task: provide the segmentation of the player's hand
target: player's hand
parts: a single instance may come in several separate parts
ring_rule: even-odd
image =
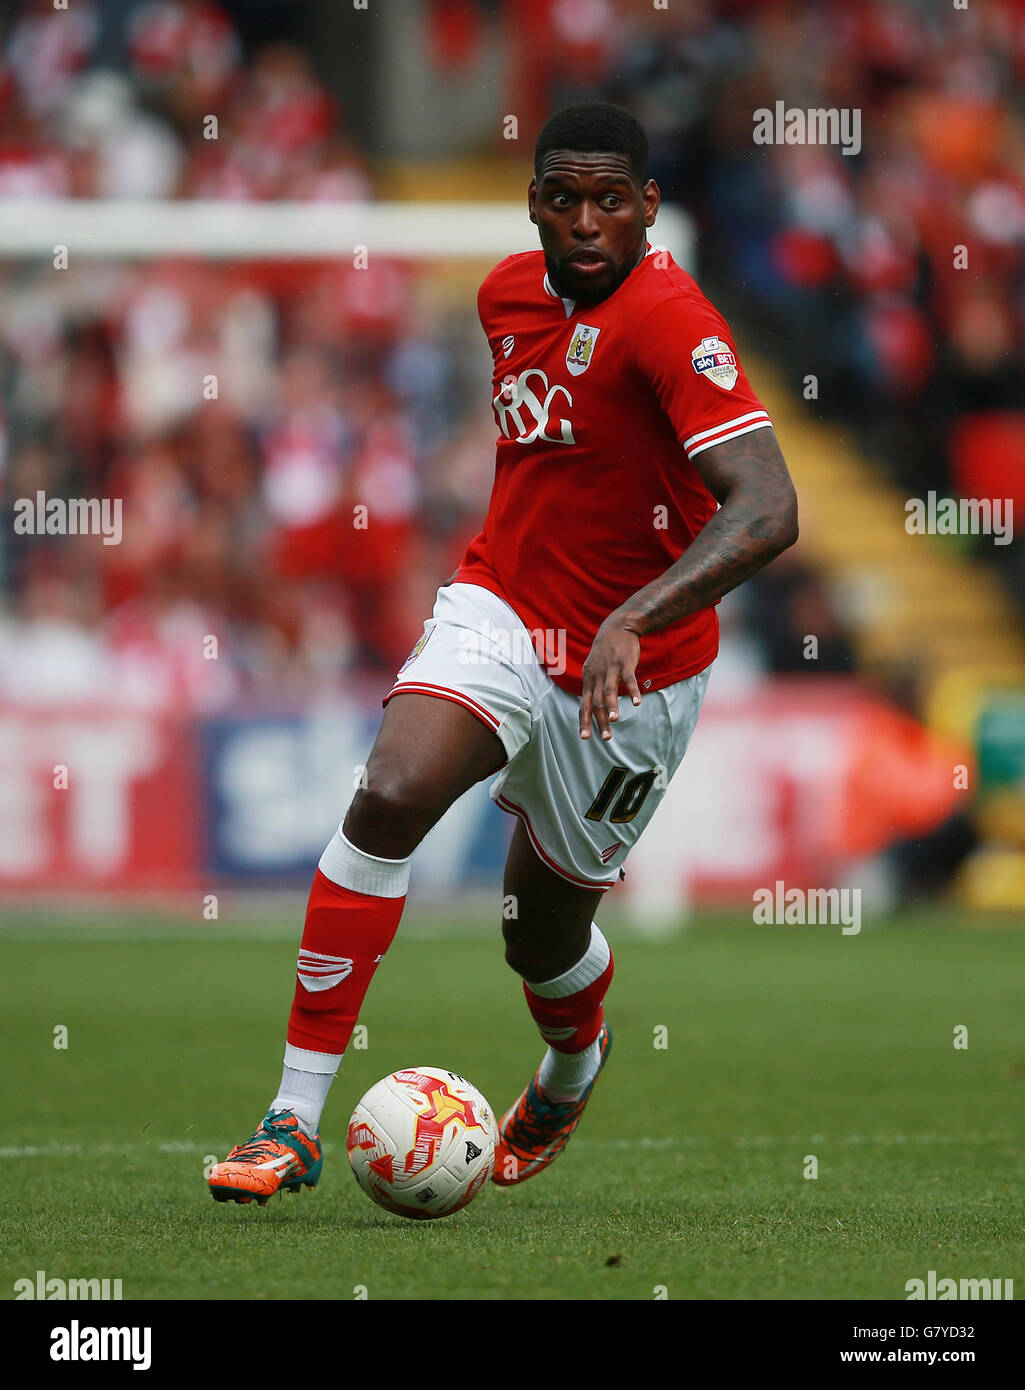
[[[619,717],[619,690],[624,686],[635,706],[641,702],[641,696],[635,674],[640,654],[640,640],[637,634],[621,625],[614,615],[603,623],[596,636],[582,670],[583,680],[578,729],[582,738],[590,738],[594,720],[604,740],[612,738],[612,725]]]

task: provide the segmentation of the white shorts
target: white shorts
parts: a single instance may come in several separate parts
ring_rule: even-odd
[[[385,699],[402,690],[450,699],[475,713],[500,738],[509,759],[488,790],[499,807],[521,817],[537,854],[560,876],[584,888],[605,892],[619,880],[623,863],[648,822],[683,757],[701,709],[711,668],[663,689],[644,694],[638,707],[623,693],[611,740],[602,740],[595,724],[587,741],[579,733],[579,699],[556,685],[538,659],[539,648],[558,663],[558,634],[531,634],[508,603],[480,585],[458,583],[439,588],[433,615]]]

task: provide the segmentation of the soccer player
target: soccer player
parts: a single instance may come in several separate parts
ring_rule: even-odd
[[[477,296],[480,319],[493,356],[493,404],[498,433],[494,486],[484,526],[453,576],[439,588],[433,614],[390,690],[364,782],[319,863],[309,897],[279,1089],[259,1129],[212,1170],[208,1182],[215,1199],[265,1202],[275,1191],[315,1185],[322,1169],[319,1118],[376,967],[390,947],[403,910],[413,851],[455,799],[485,777],[496,804],[518,817],[505,870],[504,893],[515,912],[503,924],[506,963],[523,979],[524,998],[547,1048],[532,1081],[503,1118],[494,1181],[509,1186],[539,1173],[559,1155],[578,1122],[611,1045],[602,1005],[613,976],[613,953],[593,918],[684,755],[702,704],[719,638],[715,603],[797,540],[797,499],[767,413],[746,380],[727,324],[686,272],[646,239],[659,211],[660,191],[648,174],[648,138],[631,114],[607,103],[584,103],[555,113],[539,134],[527,203],[542,249],[508,256],[487,276]]]

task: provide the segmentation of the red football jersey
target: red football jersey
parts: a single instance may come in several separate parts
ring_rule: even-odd
[[[499,429],[494,484],[484,528],[469,546],[454,581],[480,584],[505,599],[535,636],[535,648],[556,682],[572,694],[581,694],[582,668],[601,622],[680,557],[717,508],[691,460],[705,448],[772,423],[739,366],[728,326],[691,277],[664,250],[651,249],[615,292],[599,304],[577,306],[551,289],[541,249],[507,257],[485,278],[478,295],[478,312],[494,356],[493,405]],[[718,653],[718,620],[712,606],[642,637],[637,677],[641,691],[658,689],[704,670]],[[560,675],[545,655],[565,650],[566,668]]]

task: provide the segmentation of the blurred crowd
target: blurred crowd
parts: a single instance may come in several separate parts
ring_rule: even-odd
[[[687,207],[698,224],[702,276],[717,298],[786,368],[797,395],[816,377],[818,410],[849,423],[864,447],[910,496],[1012,497],[1025,506],[1025,18],[1025,0],[995,0],[959,7],[930,0],[823,0],[813,4],[757,0],[687,8],[668,26],[600,3],[603,43],[592,43],[587,83],[635,110],[653,133],[653,171],[665,195]],[[782,100],[787,108],[858,109],[861,113],[861,153],[846,156],[836,145],[752,145],[753,112]],[[1025,606],[1023,547],[986,547]],[[557,101],[577,94],[580,73],[563,65],[552,86]]]
[[[0,458],[7,497],[104,495],[124,498],[124,542],[104,549],[94,538],[0,537],[0,697],[119,694],[151,704],[214,709],[247,696],[284,698],[399,665],[486,508],[493,458],[487,359],[469,296],[453,311],[412,268],[378,260],[370,267],[175,263],[75,265],[61,276],[28,261],[0,265]],[[599,95],[628,104],[651,132],[654,177],[698,222],[702,277],[723,309],[769,341],[797,387],[813,372],[823,411],[851,415],[866,447],[918,496],[984,478],[1025,425],[1025,198],[1019,173],[1025,153],[1025,0],[996,0],[961,11],[920,0],[802,3],[744,0],[658,11],[630,0],[522,0],[516,4],[430,3],[439,61],[466,62],[486,20],[504,14],[509,25],[508,81],[526,125],[562,102]],[[129,5],[118,62],[102,55],[101,5],[78,0],[64,12],[44,0],[23,5],[0,35],[0,196],[360,199],[374,196],[372,169],[348,131],[344,106],[301,45],[280,40],[247,50],[230,11],[206,0],[145,0]],[[817,578],[791,558],[722,608],[740,668],[813,673],[850,670],[854,659],[835,606]],[[751,112],[784,96],[789,107],[860,107],[862,153],[812,146],[755,147]],[[808,662],[802,645],[808,630],[820,634],[819,660]],[[217,110],[218,139],[203,139],[203,118]],[[219,637],[217,662],[204,659],[205,635]],[[968,269],[955,269],[954,247],[968,247]]]
[[[125,17],[116,46],[116,66],[110,66],[111,10],[95,0],[78,0],[62,11],[49,0],[30,0],[7,27],[0,61],[0,198],[20,196],[360,199],[371,196],[371,181],[364,161],[347,135],[342,103],[316,76],[308,53],[291,43],[269,43],[244,58],[239,35],[226,9],[207,0],[144,0],[118,9]],[[217,115],[216,139],[206,121],[211,113]]]
[[[0,456],[6,497],[121,497],[123,541],[107,548],[96,537],[0,536],[4,601],[0,614],[0,696],[16,699],[117,698],[153,708],[218,709],[247,698],[287,701],[340,685],[359,672],[394,672],[416,639],[440,578],[451,572],[481,521],[490,488],[489,369],[469,295],[462,312],[444,313],[430,303],[430,286],[408,268],[376,257],[359,272],[344,258],[334,265],[203,264],[177,260],[76,264],[59,276],[40,263],[7,263],[0,270]],[[121,71],[94,64],[100,12],[84,0],[62,13],[44,0],[26,6],[4,34],[0,60],[0,198],[44,196],[362,199],[373,195],[369,172],[347,137],[342,106],[318,78],[307,54],[292,43],[269,43],[247,57],[227,11],[204,0],[146,0],[130,9]],[[217,140],[202,139],[204,115],[218,112]]]
[[[394,671],[418,636],[438,582],[453,569],[487,506],[491,428],[486,410],[489,357],[478,350],[479,328],[457,315],[437,315],[421,302],[425,283],[402,268],[377,259],[371,267],[219,266],[173,261],[73,269],[58,277],[25,265],[9,271],[2,283],[5,396],[10,417],[5,486],[9,498],[105,496],[122,499],[122,541],[108,547],[97,536],[4,535],[7,611],[0,623],[0,693],[95,697],[113,693],[149,705],[215,709],[249,695],[288,700],[342,682],[351,671]]]

